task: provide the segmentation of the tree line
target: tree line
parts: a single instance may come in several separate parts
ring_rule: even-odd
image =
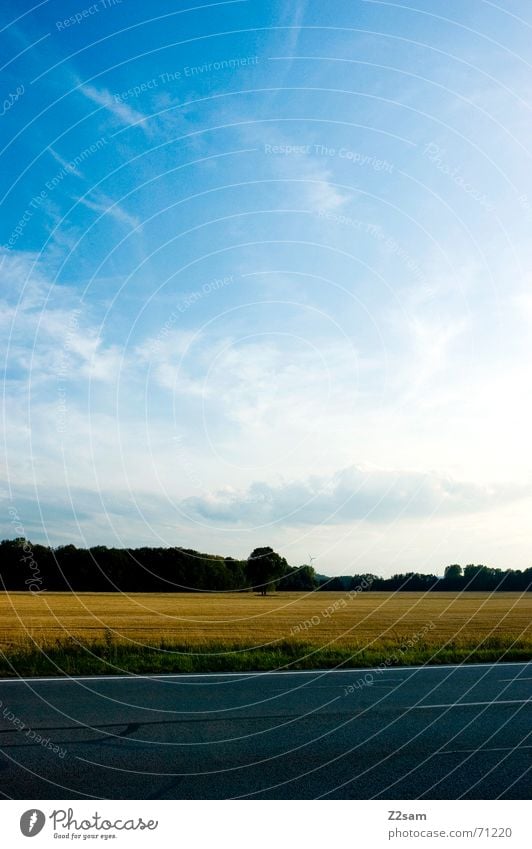
[[[525,570],[500,569],[478,564],[469,564],[464,567],[458,564],[453,564],[446,567],[443,576],[411,572],[400,574],[395,574],[388,578],[372,575],[343,576],[331,578],[320,576],[320,589],[326,591],[345,591],[356,589],[363,579],[371,585],[367,588],[373,591],[490,591],[532,591],[532,567]]]
[[[525,570],[506,570],[471,564],[464,567],[454,564],[447,567],[443,576],[410,572],[386,578],[368,573],[348,576],[330,577],[317,574],[311,566],[290,567],[286,560],[269,547],[256,548],[246,560],[207,554],[179,547],[161,548],[147,547],[123,549],[100,546],[81,548],[71,545],[52,547],[32,543],[24,538],[0,541],[0,589],[37,591],[149,592],[256,591],[263,595],[274,590],[366,591],[529,591],[532,587],[532,567]]]

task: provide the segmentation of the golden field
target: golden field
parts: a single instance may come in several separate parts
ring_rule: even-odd
[[[5,650],[32,643],[45,647],[72,637],[82,642],[106,639],[119,643],[158,644],[162,641],[200,647],[215,644],[262,646],[287,640],[320,646],[365,646],[378,648],[382,644],[418,639],[435,646],[454,641],[472,646],[489,637],[503,638],[507,644],[532,637],[532,594],[508,593],[367,593],[352,595],[348,593],[279,593],[263,598],[250,593],[190,594],[135,594],[131,595],[88,593],[83,594],[0,592],[0,647]]]

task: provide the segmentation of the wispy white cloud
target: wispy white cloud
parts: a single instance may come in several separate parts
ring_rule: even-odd
[[[98,89],[90,85],[84,85],[80,87],[81,93],[87,98],[98,105],[105,108],[116,121],[124,126],[138,125],[145,133],[149,132],[147,122],[148,116],[115,98],[113,94],[106,89]]]
[[[333,212],[343,207],[350,199],[348,193],[334,185],[329,171],[312,168],[308,170],[305,178],[307,182],[306,185],[307,201],[312,212]]]
[[[345,206],[351,199],[349,192],[335,185],[334,176],[330,169],[322,166],[311,153],[291,153],[282,155],[269,154],[272,171],[287,181],[287,189],[302,198],[311,212],[334,212]],[[290,149],[296,149],[301,143],[301,139],[288,138],[277,133],[273,145]]]
[[[8,378],[17,389],[25,387],[37,398],[40,390],[59,380],[79,381],[88,378],[105,382],[114,381],[121,352],[118,346],[104,343],[96,326],[92,324],[73,289],[55,284],[47,276],[40,260],[35,255],[18,252],[0,252],[0,274],[3,296],[0,300],[0,326],[3,331],[3,344],[0,350],[7,368]]]
[[[293,57],[297,55],[298,47],[307,6],[306,0],[299,0],[299,2],[289,4],[280,4],[280,13],[278,18],[277,25],[281,29],[271,38],[271,52],[277,56],[282,55],[283,60],[280,64],[282,68],[281,82],[286,80],[289,76],[293,63]]]
[[[91,194],[92,200],[86,197],[78,197],[74,199],[87,208],[93,211],[110,215],[117,221],[133,229],[141,227],[141,219],[131,214],[121,205],[116,201],[102,193],[93,193]]]
[[[293,525],[306,524],[327,525],[362,520],[373,522],[409,518],[463,515],[501,506],[513,500],[530,497],[532,487],[513,485],[487,487],[468,482],[455,481],[434,472],[424,473],[401,470],[384,470],[358,466],[352,466],[337,472],[330,478],[315,477],[274,485],[263,482],[253,482],[246,490],[236,490],[228,487],[203,496],[186,499],[182,508],[192,516],[213,522],[240,525],[263,525],[273,523]]]
[[[78,177],[82,179],[83,175],[76,165],[68,162],[53,148],[49,146],[48,151],[55,160],[60,164],[62,169],[67,172],[73,174]]]
[[[293,55],[297,49],[298,44],[305,15],[307,4],[306,0],[301,0],[295,4],[284,7],[284,11],[279,23],[280,26],[290,27],[284,40],[284,46],[288,56]]]
[[[188,365],[187,358],[198,356],[198,346],[202,341],[201,335],[193,331],[175,330],[169,326],[156,336],[148,338],[135,349],[134,355],[140,364],[147,366],[150,370],[153,378],[159,387],[177,394],[188,394],[201,397],[205,395],[205,388],[204,383],[201,379],[196,379],[188,373]]]

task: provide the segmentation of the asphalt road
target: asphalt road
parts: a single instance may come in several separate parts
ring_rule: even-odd
[[[15,799],[134,798],[215,799],[223,798],[302,799],[316,798],[451,799],[528,799],[532,791],[532,663],[494,665],[289,673],[102,678],[0,680],[0,794]]]

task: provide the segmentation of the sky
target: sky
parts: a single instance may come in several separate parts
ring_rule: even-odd
[[[531,566],[532,290],[531,60],[532,8],[525,0],[419,0],[395,3],[363,0],[232,0],[212,3],[117,0],[25,2],[6,0],[0,14],[2,81],[0,128],[0,310],[3,376],[2,533],[52,545],[176,546],[244,558],[256,546],[271,545],[294,565],[311,562],[324,574],[434,572],[453,562],[519,568]]]

